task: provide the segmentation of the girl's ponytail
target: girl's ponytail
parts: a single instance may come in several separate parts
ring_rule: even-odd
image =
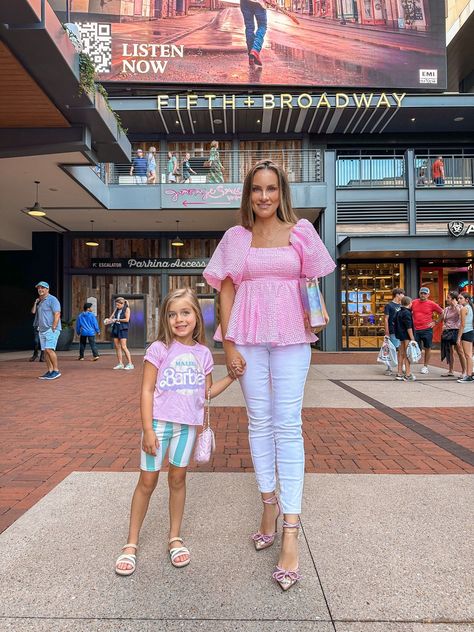
[[[466,291],[460,293],[460,296],[463,296],[470,306],[473,308],[473,303],[471,295]]]

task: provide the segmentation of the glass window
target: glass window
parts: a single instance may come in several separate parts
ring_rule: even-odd
[[[384,325],[384,307],[392,299],[392,289],[396,287],[404,287],[404,265],[399,263],[371,263],[343,263],[341,267],[342,349],[358,348],[363,349],[377,348],[381,346],[385,332]]]

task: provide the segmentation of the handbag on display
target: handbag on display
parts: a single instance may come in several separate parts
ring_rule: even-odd
[[[207,395],[207,404],[206,417],[203,430],[198,436],[196,442],[194,453],[194,458],[197,463],[209,463],[212,453],[215,449],[215,438],[214,433],[210,426],[210,388]]]
[[[321,294],[317,277],[308,278],[302,277],[300,280],[300,292],[304,310],[308,318],[309,323],[311,327],[323,327],[327,324],[325,316],[323,312],[323,299]]]

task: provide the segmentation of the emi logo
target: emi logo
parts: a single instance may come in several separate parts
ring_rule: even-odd
[[[438,84],[438,73],[437,69],[419,69],[419,84]]]

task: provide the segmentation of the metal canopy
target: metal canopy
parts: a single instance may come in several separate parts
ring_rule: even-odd
[[[456,238],[445,235],[378,236],[348,236],[338,244],[339,259],[393,259],[397,257],[404,258],[434,258],[438,259],[457,258],[465,256],[472,257],[474,246],[474,237],[468,236]]]

